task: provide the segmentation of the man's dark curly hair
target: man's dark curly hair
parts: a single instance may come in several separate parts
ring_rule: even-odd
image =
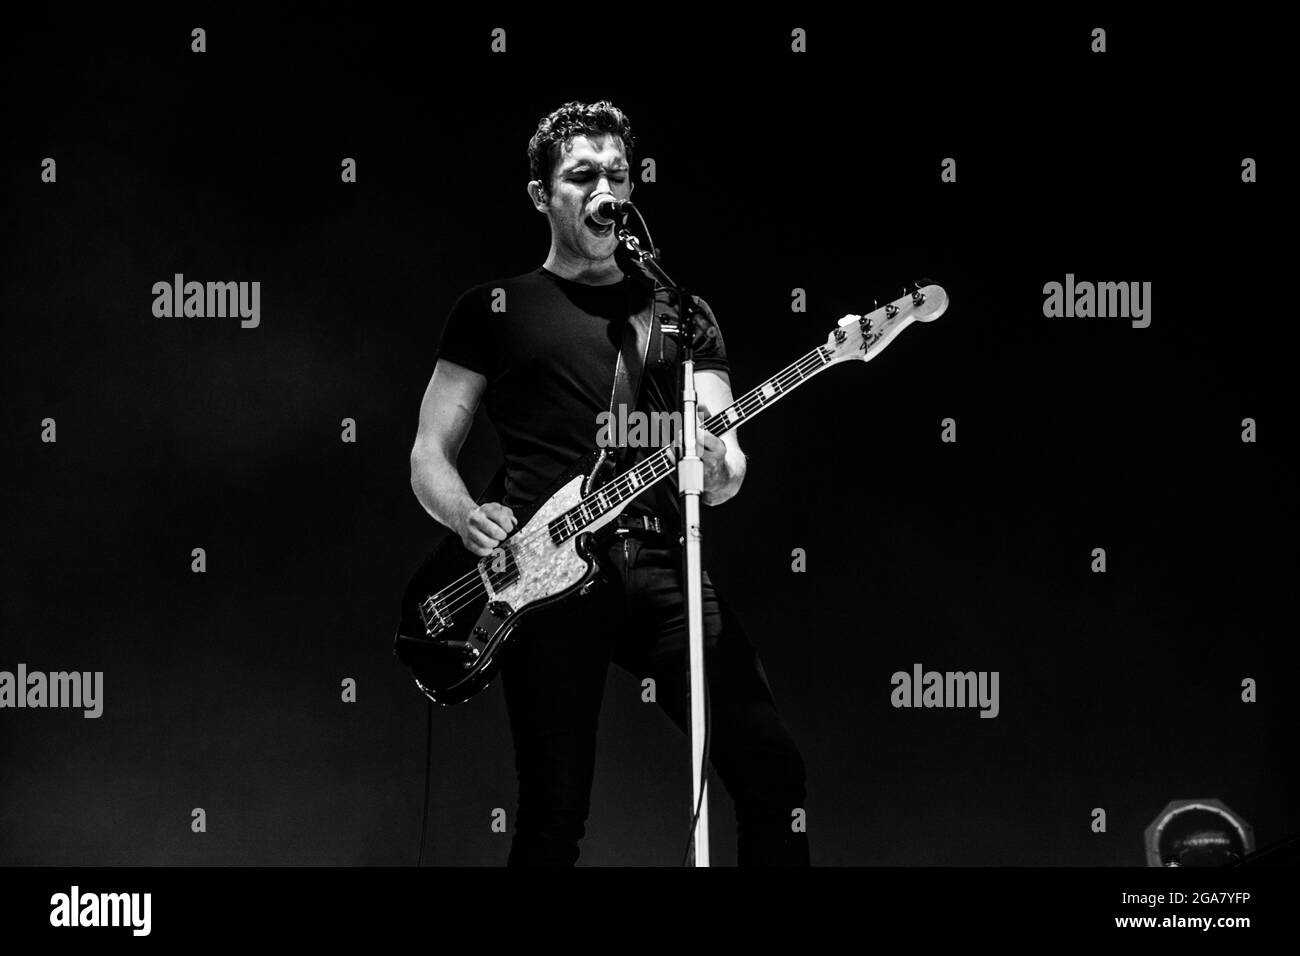
[[[567,102],[540,120],[537,130],[529,142],[528,153],[532,179],[540,180],[546,193],[550,195],[552,177],[561,157],[562,150],[575,136],[605,134],[617,136],[621,139],[627,160],[631,165],[634,137],[627,116],[606,99],[590,104],[574,101]]]

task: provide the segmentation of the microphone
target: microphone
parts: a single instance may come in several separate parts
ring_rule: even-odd
[[[600,226],[621,223],[628,209],[633,207],[630,200],[617,200],[608,195],[603,195],[596,200],[591,209],[591,218]]]

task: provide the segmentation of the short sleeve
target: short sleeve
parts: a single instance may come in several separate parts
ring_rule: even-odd
[[[697,371],[710,370],[717,370],[731,373],[721,330],[707,301],[697,296],[694,301],[710,322],[703,323],[695,342],[695,367]]]
[[[480,289],[476,288],[463,293],[453,306],[443,330],[437,353],[438,359],[444,359],[486,376],[491,376],[493,352],[488,346],[487,326],[488,316]]]

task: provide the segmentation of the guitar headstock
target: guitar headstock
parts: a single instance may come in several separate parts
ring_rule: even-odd
[[[947,310],[948,298],[942,287],[922,281],[916,283],[896,299],[864,315],[849,314],[839,320],[839,327],[830,334],[825,347],[832,363],[852,359],[869,360],[885,348],[900,331],[914,321],[930,322],[941,316]]]

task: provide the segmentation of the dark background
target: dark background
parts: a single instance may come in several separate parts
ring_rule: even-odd
[[[1282,605],[1294,575],[1290,301],[1280,260],[1281,102],[1268,23],[1138,23],[1114,16],[809,18],[800,10],[670,26],[582,8],[530,19],[244,22],[211,17],[14,27],[4,42],[9,136],[4,159],[4,472],[0,669],[104,671],[105,715],[94,721],[68,710],[0,711],[0,862],[15,864],[403,864],[416,860],[426,742],[424,701],[389,651],[399,596],[410,571],[443,534],[410,493],[407,458],[445,315],[466,286],[540,266],[550,234],[525,197],[527,142],[539,118],[565,100],[609,97],[624,108],[659,177],[635,191],[671,272],[710,299],[725,333],[737,396],[826,338],[838,318],[924,275],[943,283],[953,302],[943,319],[908,331],[871,365],[836,367],[742,430],[752,464],[741,496],[706,515],[706,566],[748,626],[809,769],[808,825],[815,864],[1142,864],[1142,829],[1174,797],[1219,797],[1254,825],[1261,845],[1300,830],[1293,771],[1297,652]],[[584,864],[675,864],[688,826],[689,747],[629,674],[610,671]],[[499,686],[466,705],[434,713],[430,863],[504,863],[510,835],[490,832],[492,809],[515,810],[513,754]],[[890,707],[891,673],[925,669],[1000,671],[1001,715]],[[261,281],[263,321],[153,317],[151,285],[178,272],[195,281]],[[1042,317],[1044,282],[1152,281],[1152,323]],[[497,440],[482,417],[460,461],[473,491],[496,469]],[[736,860],[731,802],[714,778],[714,862]],[[191,27],[208,29],[208,53],[189,53]],[[1091,28],[1107,27],[1109,52],[1089,53]],[[809,30],[809,53],[788,52],[794,26]],[[1242,157],[1258,159],[1261,182],[1240,182]],[[339,182],[342,157],[357,158],[359,183]],[[488,53],[494,26],[507,28],[507,54]],[[58,184],[39,182],[43,157],[58,160]],[[1259,443],[1240,442],[1243,417],[1259,421]],[[808,313],[789,312],[792,288],[808,290]],[[1259,703],[1240,702],[1242,678],[1258,680]],[[1108,573],[1089,572],[1093,547],[1107,549]],[[57,419],[58,444],[40,442],[42,418]],[[208,573],[190,573],[193,547],[207,549]],[[340,442],[342,418],[357,419],[359,442]],[[189,831],[193,807],[207,810],[208,833]],[[958,443],[938,441],[946,416],[957,419]],[[1092,808],[1107,809],[1108,832],[1090,832]],[[959,162],[955,185],[938,179],[946,156]],[[340,681],[357,680],[358,702],[340,702]],[[808,573],[791,573],[794,547],[807,549]]]

